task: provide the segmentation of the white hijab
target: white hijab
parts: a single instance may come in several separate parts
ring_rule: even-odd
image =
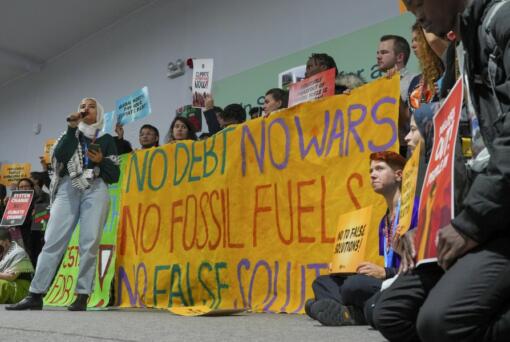
[[[90,97],[85,97],[87,98],[82,99],[80,103],[86,100],[93,100],[96,104],[96,109],[97,115],[95,124],[89,125],[82,121],[79,123],[78,128],[87,138],[92,139],[96,137],[100,137],[104,133],[102,132],[104,120],[104,110],[102,105],[94,98]],[[78,112],[82,109],[78,108]]]

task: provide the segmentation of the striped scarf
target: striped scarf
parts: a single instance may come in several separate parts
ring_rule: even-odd
[[[56,141],[51,150],[50,154],[52,161],[52,166],[54,171],[50,185],[50,207],[54,200],[60,180],[60,173],[66,166],[73,187],[82,191],[87,189],[91,186],[83,172],[83,154],[80,142],[78,145],[72,156],[65,166],[64,163],[58,162],[54,154],[54,149],[65,134],[64,132]],[[78,129],[76,132],[76,138],[78,139],[80,132]]]

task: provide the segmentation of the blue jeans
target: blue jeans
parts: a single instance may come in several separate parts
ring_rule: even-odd
[[[109,196],[107,186],[101,178],[93,180],[89,189],[81,191],[73,187],[68,175],[61,179],[56,196],[51,208],[50,217],[45,234],[45,244],[38,258],[35,274],[30,287],[30,293],[46,293],[53,279],[77,224],[80,223],[79,249],[80,258],[78,279],[75,293],[80,294],[90,294],[93,289],[95,275],[97,254],[103,228],[107,218],[109,207]]]

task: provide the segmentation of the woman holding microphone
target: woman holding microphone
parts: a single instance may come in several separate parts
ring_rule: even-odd
[[[6,310],[42,310],[43,298],[51,284],[77,223],[80,223],[79,249],[80,253],[79,271],[76,288],[77,299],[67,308],[72,311],[86,311],[88,298],[93,290],[97,253],[103,227],[106,221],[109,208],[109,197],[107,184],[117,183],[120,173],[115,143],[110,135],[101,133],[103,122],[103,108],[94,98],[86,98],[81,101],[78,112],[70,115],[67,119],[68,123],[67,131],[57,141],[51,153],[53,170],[55,170],[50,187],[50,200],[51,206],[50,217],[45,234],[45,244],[37,262],[36,271],[30,287],[28,296],[18,303],[7,307]]]

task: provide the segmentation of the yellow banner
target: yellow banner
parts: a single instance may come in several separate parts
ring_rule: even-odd
[[[199,306],[181,307],[173,307],[167,308],[170,312],[177,315],[189,317],[200,316],[224,316],[231,315],[243,312],[243,309],[213,309],[207,306],[203,305],[197,305]]]
[[[365,261],[368,233],[370,229],[379,228],[370,226],[372,215],[372,205],[340,216],[337,229],[335,245],[333,253],[332,263],[330,273],[334,274],[339,273],[356,273],[359,264]]]
[[[16,184],[21,178],[30,178],[31,164],[29,163],[13,163],[11,164],[2,164],[0,182],[6,186],[11,186],[9,185]]]
[[[371,227],[377,227],[385,209],[383,198],[372,191],[369,175],[369,154],[375,151],[397,150],[397,124],[399,89],[399,78],[378,80],[355,90],[349,95],[341,95],[301,104],[270,116],[225,129],[207,140],[192,142],[180,142],[131,154],[124,170],[117,244],[116,285],[118,304],[124,307],[137,306],[160,307],[207,305],[212,308],[251,308],[256,311],[297,313],[303,311],[305,299],[312,297],[311,283],[319,274],[327,274],[339,215],[370,205],[374,207]],[[377,228],[368,232],[366,261],[382,264],[379,249]]]

